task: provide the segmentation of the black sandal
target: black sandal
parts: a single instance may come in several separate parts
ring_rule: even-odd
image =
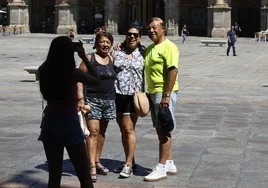
[[[91,174],[91,178],[93,183],[97,182],[97,174]],[[96,166],[91,166],[90,169],[95,168],[96,168],[97,171],[97,169]]]
[[[107,168],[103,166],[104,167],[98,168],[96,167],[97,174],[106,175],[109,173],[109,169],[107,169]],[[100,162],[96,162],[96,164],[102,164]]]

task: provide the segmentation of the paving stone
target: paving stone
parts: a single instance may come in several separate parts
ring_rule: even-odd
[[[180,84],[179,99],[175,107],[175,115],[177,128],[172,134],[173,158],[178,170],[178,174],[174,176],[168,176],[168,180],[153,182],[144,182],[143,177],[149,173],[158,163],[158,138],[151,122],[150,115],[144,118],[139,118],[136,126],[137,146],[135,154],[135,159],[138,166],[138,172],[128,179],[120,179],[114,169],[124,164],[125,157],[121,141],[121,134],[116,121],[111,121],[108,126],[101,161],[111,172],[106,176],[99,176],[95,187],[125,187],[172,188],[266,188],[268,167],[267,159],[268,153],[268,130],[267,126],[268,118],[268,88],[262,86],[268,82],[267,44],[259,42],[246,38],[240,38],[237,44],[238,57],[225,57],[226,48],[220,47],[200,47],[201,37],[189,37],[185,44],[181,45],[181,39],[177,37],[169,37],[178,47],[180,51],[179,72],[179,80]],[[47,187],[48,169],[42,143],[37,141],[40,130],[40,123],[42,112],[42,102],[38,86],[34,76],[23,71],[23,67],[33,65],[38,66],[46,59],[47,53],[51,40],[58,35],[50,34],[25,34],[25,35],[5,37],[1,36],[0,57],[0,143],[0,187],[20,187],[43,188]],[[66,151],[65,150],[62,181],[62,187],[79,187],[79,182]],[[124,36],[114,35],[114,44],[124,40]],[[143,36],[142,43],[146,46],[152,43],[147,36]],[[87,52],[92,51],[92,44],[85,44],[84,46]],[[76,53],[75,57],[77,67],[81,61]],[[84,37],[78,35],[77,39]]]

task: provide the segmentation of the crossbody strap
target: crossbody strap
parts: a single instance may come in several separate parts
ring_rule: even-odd
[[[132,72],[133,68],[132,70],[130,60],[127,54],[128,62],[129,60],[130,74],[131,76],[134,89],[135,92],[137,88],[136,89],[135,78]],[[133,58],[133,57],[132,56],[132,58]]]

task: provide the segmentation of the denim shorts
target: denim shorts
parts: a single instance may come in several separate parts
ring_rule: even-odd
[[[102,120],[100,119],[112,120],[116,119],[116,109],[115,100],[109,100],[105,99],[95,98],[86,97],[86,99],[85,103],[89,105],[90,105],[91,109],[89,113],[88,112],[86,117],[90,119],[95,119]]]
[[[161,126],[158,120],[158,115],[157,117],[159,106],[161,102],[162,97],[162,93],[158,93],[156,94],[150,94],[151,100],[151,117],[153,124],[154,127],[157,128],[161,128]],[[178,98],[178,91],[174,92],[172,92],[170,96],[170,101],[169,108],[171,112],[172,117],[174,124],[174,131],[176,128],[176,122],[174,114],[174,109],[176,102]]]
[[[56,144],[64,146],[70,146],[75,144],[82,143],[84,142],[84,138],[82,130],[81,130],[79,118],[77,112],[69,113],[68,114],[55,112],[50,112],[48,111],[44,113],[44,116],[41,125],[41,133],[38,139],[39,140],[45,142],[43,143],[52,144]]]

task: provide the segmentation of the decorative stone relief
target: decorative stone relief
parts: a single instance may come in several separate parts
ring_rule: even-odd
[[[179,0],[164,0],[165,4],[165,21],[167,28],[167,35],[178,35],[178,30],[176,25],[179,25],[179,15],[180,9],[179,4]]]
[[[7,0],[8,4],[25,4],[24,0]]]
[[[107,31],[111,33],[112,34],[118,34],[118,23],[120,16],[120,8],[121,0],[106,0],[105,3],[105,23],[107,27]]]

